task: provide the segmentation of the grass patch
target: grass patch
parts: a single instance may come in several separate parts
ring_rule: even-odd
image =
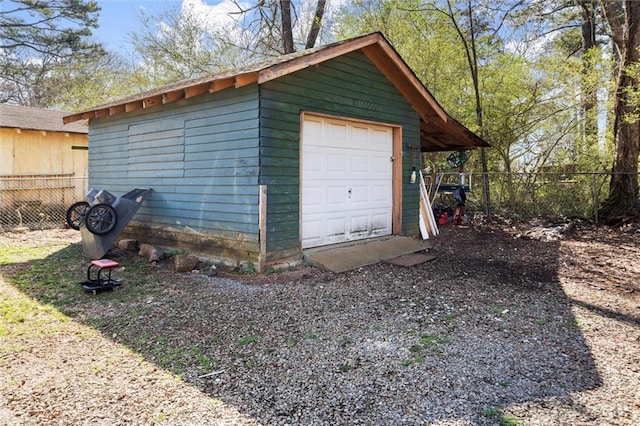
[[[495,408],[491,407],[493,408],[488,408],[484,410],[483,409],[482,415],[485,417],[489,418],[493,418],[498,416],[501,414],[499,409]]]
[[[496,408],[491,407],[486,409],[482,411],[482,416],[489,418],[493,418],[497,419],[500,426],[524,426],[524,422],[518,420],[515,416],[511,415],[503,415],[502,411]]]
[[[251,335],[242,338],[238,340],[237,345],[238,347],[242,347],[253,344],[260,343],[262,340],[259,336],[255,335]]]
[[[61,324],[68,322],[69,318],[63,314],[54,307],[50,305],[43,305],[26,297],[13,297],[8,295],[4,295],[0,301],[0,336],[4,336],[11,335],[16,336],[20,335],[35,336],[59,331]]]
[[[218,364],[219,360],[210,358],[211,357],[207,356],[203,348],[199,345],[191,345],[188,350],[189,354],[193,360],[194,358],[199,369],[206,371],[210,371]]]
[[[409,347],[409,351],[412,355],[412,358],[404,360],[400,363],[406,367],[415,364],[419,364],[424,362],[427,355],[432,354],[439,354],[443,353],[442,346],[450,344],[451,340],[447,337],[443,337],[432,334],[423,334],[419,336],[419,341]],[[413,336],[418,336],[418,332],[413,329],[409,330],[409,334]]]
[[[507,415],[505,416],[501,416],[499,420],[499,422],[500,426],[524,426],[524,422],[518,420],[515,416],[511,415]]]

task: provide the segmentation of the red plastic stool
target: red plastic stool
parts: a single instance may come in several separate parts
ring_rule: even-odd
[[[122,283],[111,278],[112,269],[119,266],[118,262],[108,259],[101,259],[97,260],[93,260],[87,268],[87,281],[81,284],[86,291],[93,291],[105,289],[111,289],[120,285]],[[105,271],[109,272],[106,278],[101,275]]]

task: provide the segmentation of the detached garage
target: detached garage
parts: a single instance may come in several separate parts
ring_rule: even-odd
[[[473,149],[488,144],[447,115],[380,32],[284,56],[231,71],[180,82],[65,117],[65,123],[89,119],[89,186],[122,195],[133,188],[148,187],[154,189],[125,231],[126,235],[149,243],[184,249],[229,263],[253,262],[261,271],[268,265],[301,258],[303,249],[388,235],[415,235],[418,231],[418,186],[410,183],[411,170],[420,166],[420,151]]]

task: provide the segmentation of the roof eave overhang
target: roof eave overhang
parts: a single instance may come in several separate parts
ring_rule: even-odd
[[[437,139],[421,137],[421,151],[471,149],[490,145],[449,116],[381,33],[374,33],[349,40],[277,63],[234,75],[211,76],[166,86],[165,90],[161,89],[125,99],[114,103],[69,115],[62,118],[65,124],[84,119],[93,119],[136,111],[234,87],[238,88],[254,83],[261,84],[355,51],[360,50],[385,76],[408,101],[421,118],[421,135],[426,127],[431,128],[430,132],[438,134]]]
[[[63,117],[64,124],[84,119],[91,119],[117,115],[117,114],[126,113],[141,109],[145,109],[177,101],[183,99],[187,99],[207,93],[212,93],[232,87],[239,88],[254,83],[258,81],[258,72],[253,71],[223,78],[214,78],[190,85],[186,84],[182,87],[178,86],[162,92],[139,97],[94,108]]]

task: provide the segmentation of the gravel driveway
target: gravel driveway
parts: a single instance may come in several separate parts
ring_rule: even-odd
[[[126,282],[119,290],[92,296],[76,288],[84,271],[70,272],[81,259],[78,243],[55,249],[42,263],[57,262],[70,279],[62,279],[58,290],[17,282],[34,264],[7,262],[1,269],[0,296],[33,304],[37,314],[17,322],[5,317],[0,338],[0,423],[17,425],[144,424],[204,425],[208,424],[321,425],[552,425],[640,425],[640,233],[637,228],[614,230],[582,224],[560,240],[538,241],[528,228],[494,224],[445,229],[429,251],[437,260],[408,269],[383,263],[342,274],[331,274],[308,268],[262,276],[223,274],[217,277],[172,273],[170,261],[152,267],[132,253],[111,253],[125,268],[117,273]],[[0,244],[42,245],[42,234],[3,235]],[[76,238],[65,232],[57,238]],[[45,241],[56,241],[49,233]]]

